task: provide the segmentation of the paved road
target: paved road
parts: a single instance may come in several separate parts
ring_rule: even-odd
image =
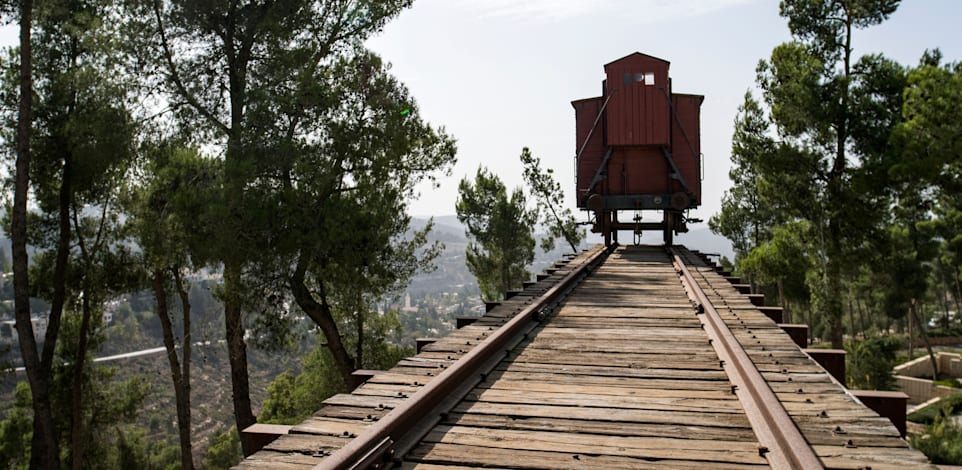
[[[158,348],[153,348],[115,355],[94,358],[92,362],[104,362],[150,355],[164,353],[166,349],[163,347],[156,347]],[[208,346],[212,344],[211,340],[194,343],[194,346]],[[14,372],[25,372],[25,367],[17,367]],[[219,340],[218,342],[223,342],[223,340]]]

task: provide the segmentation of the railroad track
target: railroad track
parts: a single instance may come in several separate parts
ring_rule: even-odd
[[[644,247],[594,248],[575,257],[473,323],[424,348],[422,352],[373,377],[350,394],[332,396],[316,414],[241,463],[237,468],[402,468],[439,470],[474,467],[523,468],[932,468],[922,454],[909,448],[892,424],[861,404],[721,276],[684,248]]]

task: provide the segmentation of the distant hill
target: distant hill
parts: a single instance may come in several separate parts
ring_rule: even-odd
[[[731,242],[725,237],[712,233],[708,227],[704,225],[690,227],[689,232],[675,235],[675,243],[683,245],[690,249],[725,256],[730,260],[734,259],[734,252]],[[658,232],[645,232],[639,243],[643,244],[662,244],[662,234]],[[634,243],[632,232],[620,232],[619,243],[626,245]],[[586,244],[591,245],[603,243],[603,239],[599,234],[589,234]]]
[[[446,244],[449,243],[457,243],[466,244],[467,242],[463,226],[458,222],[456,216],[442,216],[433,218],[433,226],[428,238],[432,242],[436,240]],[[411,226],[411,230],[419,230],[425,227],[429,219],[424,217],[412,217]]]
[[[681,234],[676,236],[677,242],[684,245],[690,249],[698,250],[707,253],[715,253],[726,257],[730,260],[734,260],[734,252],[731,241],[721,235],[713,234],[707,226],[699,226],[691,229],[688,233]]]
[[[434,225],[429,237],[429,241],[439,241],[445,245],[445,251],[435,260],[436,270],[430,273],[422,273],[413,278],[407,290],[414,295],[434,294],[442,292],[476,291],[476,281],[466,268],[464,253],[468,243],[463,227],[454,215],[433,216]],[[733,250],[730,242],[725,238],[712,233],[706,226],[696,226],[687,233],[676,235],[676,243],[707,253],[716,253],[733,259]],[[558,260],[568,251],[567,246],[557,242],[555,250],[545,253],[537,249],[534,263],[528,268],[532,273],[536,273]],[[645,234],[640,243],[653,244],[661,243],[661,233],[650,232]],[[411,228],[415,230],[423,228],[429,220],[425,217],[412,217]],[[602,237],[590,233],[588,238],[583,244],[583,249],[603,242]],[[620,243],[625,244],[633,244],[631,232],[622,232]]]
[[[702,224],[690,228],[689,232],[680,234],[675,237],[676,242],[692,249],[708,253],[714,253],[734,259],[734,252],[731,242],[725,237],[712,233],[706,225]],[[437,239],[443,242],[450,241],[460,243],[467,243],[464,228],[455,215],[433,216],[434,226],[432,240]],[[656,232],[646,232],[640,243],[647,244],[657,244],[662,242],[661,234]],[[591,246],[603,242],[602,236],[589,233],[584,245]],[[419,229],[424,227],[428,219],[424,217],[412,217],[412,228]],[[633,239],[631,232],[621,232],[620,244],[633,244]]]

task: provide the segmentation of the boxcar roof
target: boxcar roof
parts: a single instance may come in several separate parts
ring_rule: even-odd
[[[652,59],[663,62],[666,64],[670,64],[670,62],[666,60],[656,57],[638,52],[633,52],[635,53],[630,54],[606,64],[605,65],[605,69],[610,65],[617,63],[636,56],[640,56],[644,58]]]

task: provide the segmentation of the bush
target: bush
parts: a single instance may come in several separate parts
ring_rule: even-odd
[[[204,460],[204,468],[211,470],[226,470],[239,463],[243,459],[242,455],[240,441],[236,428],[232,427],[219,433],[212,433],[209,438],[210,445],[208,449],[207,455]]]
[[[962,465],[962,430],[949,415],[945,416],[938,414],[931,425],[927,426],[926,431],[923,435],[912,438],[912,446],[921,451],[935,464]]]
[[[926,407],[911,414],[907,415],[907,420],[912,422],[928,424],[933,424],[937,418],[943,414],[951,415],[958,412],[962,411],[962,392],[947,396],[937,403]]]
[[[848,340],[845,345],[846,353],[846,371],[848,388],[857,389],[882,390],[894,390],[895,383],[893,368],[896,363],[896,354],[902,345],[902,339],[891,336],[877,336],[861,340]]]

